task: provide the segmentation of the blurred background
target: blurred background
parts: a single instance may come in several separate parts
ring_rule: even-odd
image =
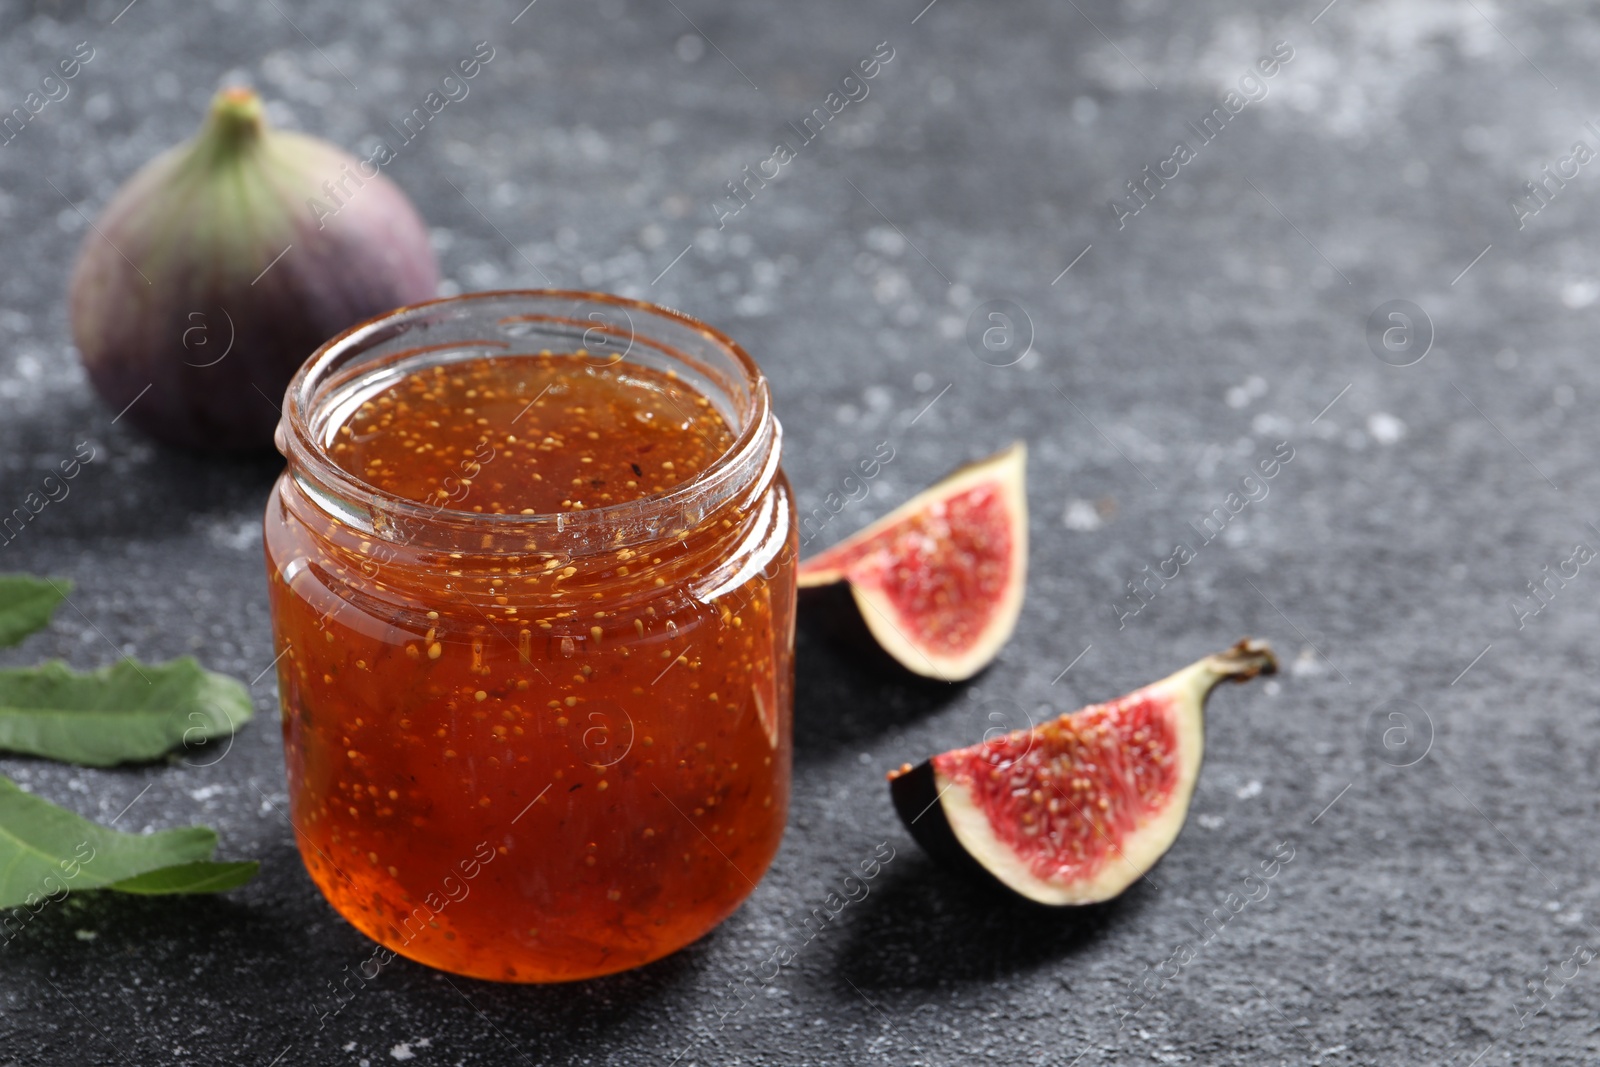
[[[11,113],[68,57],[81,69],[0,145],[0,510],[8,511],[83,444],[96,458],[0,552],[0,569],[71,577],[75,606],[6,665],[58,655],[78,666],[189,653],[251,685],[259,717],[214,765],[95,772],[4,758],[0,772],[103,823],[135,801],[120,829],[214,824],[229,858],[262,858],[261,878],[230,896],[184,903],[72,897],[7,944],[0,982],[0,1057],[31,1063],[854,1063],[1593,1063],[1598,983],[1579,950],[1600,948],[1593,877],[1600,605],[1587,572],[1532,589],[1599,538],[1592,354],[1600,275],[1594,254],[1599,32],[1593,5],[1446,0],[804,3],[615,0],[364,4],[0,1],[0,113]],[[75,250],[117,187],[154,153],[191,135],[218,87],[259,89],[271,120],[367,156],[380,138],[398,148],[385,171],[419,206],[442,264],[441,294],[542,285],[610,291],[678,308],[730,332],[771,376],[789,473],[808,512],[887,441],[895,454],[865,495],[821,526],[812,547],[837,541],[963,462],[1027,440],[1033,549],[1028,599],[1017,635],[990,670],[966,686],[933,685],[862,663],[814,621],[801,622],[795,796],[784,850],[751,901],[705,941],[644,970],[571,987],[515,988],[452,979],[397,960],[329,1020],[330,993],[371,951],[323,902],[301,868],[287,823],[259,527],[275,459],[215,459],[150,443],[93,396],[71,340],[64,293]],[[1213,699],[1206,765],[1187,831],[1153,875],[1112,906],[1063,915],[1013,905],[954,880],[924,857],[892,814],[885,770],[1151,681],[1248,633],[1271,638],[1288,668],[1278,679]],[[807,944],[796,926],[884,842],[895,852],[871,891]],[[1269,893],[1207,938],[1204,920],[1283,842],[1294,852]],[[464,57],[482,72],[402,142],[400,128]],[[745,1005],[729,989],[785,945],[797,958]],[[1188,945],[1195,956],[1150,996],[1140,983]],[[1131,592],[1183,545],[1193,555],[1175,578]],[[1253,490],[1241,480],[1274,455],[1281,469]],[[871,57],[877,74],[843,85]]]

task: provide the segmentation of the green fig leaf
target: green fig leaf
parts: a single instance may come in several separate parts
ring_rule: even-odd
[[[72,583],[64,579],[43,579],[21,574],[0,575],[0,647],[7,647],[17,644],[25,637],[49,624],[56,608],[72,590]]]
[[[238,681],[203,669],[193,658],[185,657],[160,665],[142,665],[129,659],[92,672],[76,672],[57,660],[35,668],[0,669],[0,750],[97,767],[152,760],[182,745],[193,745],[228,736],[253,716],[248,690]]]
[[[95,823],[39,797],[27,793],[8,778],[0,777],[0,908],[36,905],[42,900],[77,891],[135,885],[134,892],[158,892],[162,883],[178,886],[199,884],[205,876],[193,866],[209,860],[217,845],[217,834],[209,827],[195,826],[143,834],[124,833]],[[225,878],[217,877],[218,889],[232,886]],[[217,867],[235,866],[231,864],[207,865]]]
[[[162,868],[115,883],[105,888],[119,892],[143,895],[183,895],[221,892],[242,886],[254,878],[259,869],[259,861],[214,862],[210,861],[197,861]]]

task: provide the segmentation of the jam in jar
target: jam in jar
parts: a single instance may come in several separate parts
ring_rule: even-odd
[[[475,294],[402,309],[349,331],[319,349],[290,385],[277,441],[290,461],[267,506],[266,547],[292,823],[309,875],[344,918],[389,950],[450,972],[512,982],[550,982],[602,975],[654,961],[707,933],[751,892],[779,847],[789,795],[797,532],[789,486],[778,466],[780,432],[762,373],[738,346],[709,327],[662,308],[589,293],[541,291]]]

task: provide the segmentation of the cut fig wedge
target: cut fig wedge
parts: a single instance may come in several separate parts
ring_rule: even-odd
[[[1082,905],[1114,899],[1143,875],[1169,850],[1184,824],[1202,760],[1204,704],[1213,687],[1225,680],[1240,682],[1276,671],[1276,660],[1267,643],[1245,639],[1226,652],[1204,658],[1161,681],[1107,703],[1086,707],[1031,728],[938,755],[915,767],[908,764],[889,775],[893,802],[913,835],[932,856],[978,870],[1023,897],[1047,905]]]
[[[923,676],[951,682],[971,678],[990,663],[1013,632],[1023,603],[1027,557],[1027,519],[1024,446],[1020,441],[1003,452],[960,469],[853,536],[801,564],[797,578],[802,589],[846,581],[867,626],[882,648],[908,669]]]

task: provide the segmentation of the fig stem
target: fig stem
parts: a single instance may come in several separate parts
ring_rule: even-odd
[[[1269,675],[1277,672],[1278,666],[1276,658],[1271,648],[1265,641],[1249,638],[1245,638],[1226,651],[1207,657],[1205,662],[1207,670],[1219,681],[1224,679],[1240,683],[1247,681],[1259,675]]]
[[[263,106],[260,97],[254,90],[244,87],[230,87],[220,90],[214,98],[206,120],[197,138],[197,147],[202,147],[217,155],[234,154],[246,146],[259,140],[265,127]]]

